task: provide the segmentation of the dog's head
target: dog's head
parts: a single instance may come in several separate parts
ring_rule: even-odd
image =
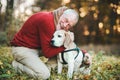
[[[51,41],[51,43],[52,45],[57,47],[64,46],[65,47],[69,46],[70,43],[74,41],[74,34],[72,32],[63,30],[57,30],[53,35],[53,37]]]

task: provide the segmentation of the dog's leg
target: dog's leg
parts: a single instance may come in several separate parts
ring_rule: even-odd
[[[67,73],[68,78],[72,78],[74,67],[74,59],[70,59],[72,60],[68,60],[68,75]]]
[[[79,72],[79,68],[81,64],[80,60],[79,62],[74,63],[74,74],[78,74]]]
[[[60,61],[58,59],[58,74],[61,74],[63,65],[62,65]]]
[[[58,70],[57,68],[58,71],[58,74],[61,74],[63,65],[61,62],[61,54],[60,52],[58,56],[57,57],[58,68],[57,66]]]
[[[77,74],[81,71],[79,71],[81,63],[82,65],[83,55],[81,51],[80,51],[78,56],[75,61],[74,66],[75,64],[74,71],[75,71],[74,74]]]

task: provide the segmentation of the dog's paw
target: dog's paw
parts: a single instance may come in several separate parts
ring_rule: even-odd
[[[72,77],[72,73],[68,73],[67,76],[70,80]]]
[[[90,71],[92,71],[88,68],[86,69],[82,72],[86,75],[90,75]]]
[[[82,67],[81,69],[80,67],[80,72],[85,75],[90,75],[91,70],[90,67],[86,68],[87,67]]]

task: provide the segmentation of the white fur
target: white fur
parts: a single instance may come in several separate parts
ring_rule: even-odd
[[[67,63],[68,67],[68,73],[67,74],[68,78],[72,78],[73,73],[75,70],[75,73],[82,72],[84,74],[90,74],[90,67],[86,68],[84,66],[80,68],[80,66],[82,63],[83,58],[83,54],[81,50],[80,49],[79,54],[77,52],[78,51],[73,51],[65,52],[64,54],[64,58],[65,60],[68,64]],[[53,46],[59,47],[64,45],[64,46],[66,49],[67,50],[71,49],[76,48],[76,44],[74,42],[74,34],[73,33],[69,31],[67,32],[63,30],[59,30],[55,32],[54,35],[54,36],[51,42]],[[61,53],[59,53],[58,58],[58,73],[59,75],[62,71],[63,64],[62,63],[63,61],[61,57]],[[90,58],[89,60],[90,56],[89,54],[85,54],[84,60],[85,60],[91,63],[91,59]],[[75,58],[76,54],[77,55],[78,54],[78,55],[76,59]],[[85,57],[88,56],[88,58]]]

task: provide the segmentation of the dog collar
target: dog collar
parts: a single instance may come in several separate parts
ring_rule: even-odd
[[[76,47],[76,48],[71,49],[63,51],[62,53],[61,51],[61,55],[63,62],[63,64],[67,64],[67,63],[64,58],[64,53],[67,52],[73,51],[77,51],[77,54],[74,59],[76,59],[79,53],[80,49],[81,48]]]

